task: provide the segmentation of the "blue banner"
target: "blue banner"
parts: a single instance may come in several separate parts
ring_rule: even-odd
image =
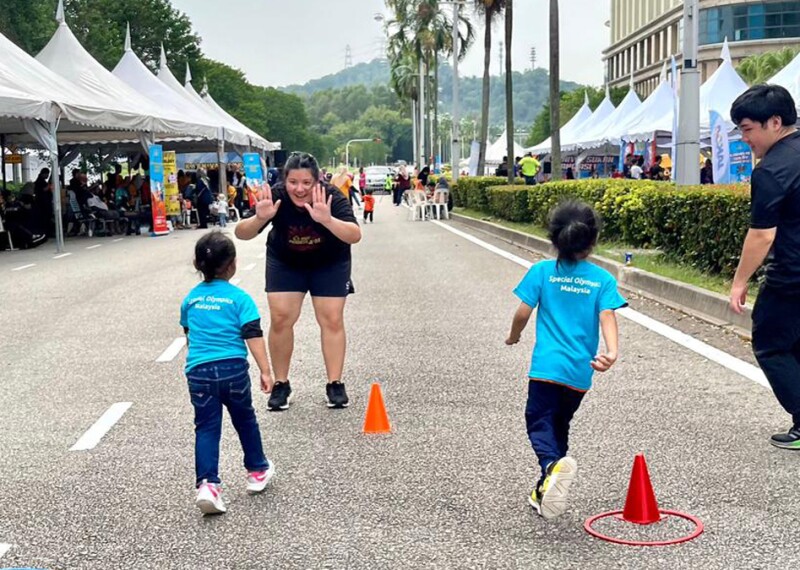
[[[152,235],[164,235],[169,233],[166,217],[166,207],[164,199],[164,178],[163,149],[161,145],[151,145],[149,149],[149,166],[152,216],[153,223]]]
[[[255,153],[246,153],[243,155],[244,171],[248,183],[259,184],[263,183],[265,177],[261,162],[261,158],[259,154]]]
[[[713,179],[716,184],[727,184],[731,182],[730,174],[731,170],[730,149],[728,137],[728,128],[726,122],[718,112],[712,110],[710,113],[710,128],[711,132],[710,141],[712,149]]]
[[[750,182],[753,167],[752,164],[752,155],[750,147],[745,143],[740,140],[730,142],[729,146],[730,160],[730,182]]]

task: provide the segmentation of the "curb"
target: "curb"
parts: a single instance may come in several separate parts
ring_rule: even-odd
[[[701,288],[647,272],[600,256],[592,255],[590,259],[616,277],[620,287],[717,326],[727,328],[736,334],[749,340],[751,336],[751,307],[746,307],[744,313],[739,315],[730,311],[727,297]],[[458,222],[533,252],[553,257],[555,252],[550,242],[543,238],[507,228],[494,223],[475,219],[451,212],[452,219]]]

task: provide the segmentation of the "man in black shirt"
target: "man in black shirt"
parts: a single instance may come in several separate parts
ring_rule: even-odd
[[[752,314],[753,324],[752,337],[754,353],[779,402],[792,417],[793,425],[788,432],[773,435],[770,442],[777,447],[800,450],[800,134],[795,127],[797,116],[794,100],[785,88],[773,85],[757,85],[744,92],[732,105],[731,116],[742,132],[742,140],[750,146],[755,157],[761,160],[751,176],[751,221],[731,290],[730,304],[733,311],[740,313],[746,300],[749,279],[766,259],[766,279],[758,295]]]

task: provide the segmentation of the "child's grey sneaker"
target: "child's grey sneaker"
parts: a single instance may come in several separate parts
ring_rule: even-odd
[[[570,487],[577,473],[577,463],[572,457],[565,457],[548,466],[547,475],[541,487],[540,511],[542,516],[547,520],[553,519],[563,514],[567,508],[567,500]]]

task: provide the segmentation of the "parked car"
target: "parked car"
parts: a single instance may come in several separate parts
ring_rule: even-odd
[[[388,166],[371,166],[365,168],[367,188],[375,191],[384,189],[387,175],[394,176],[394,169]]]

